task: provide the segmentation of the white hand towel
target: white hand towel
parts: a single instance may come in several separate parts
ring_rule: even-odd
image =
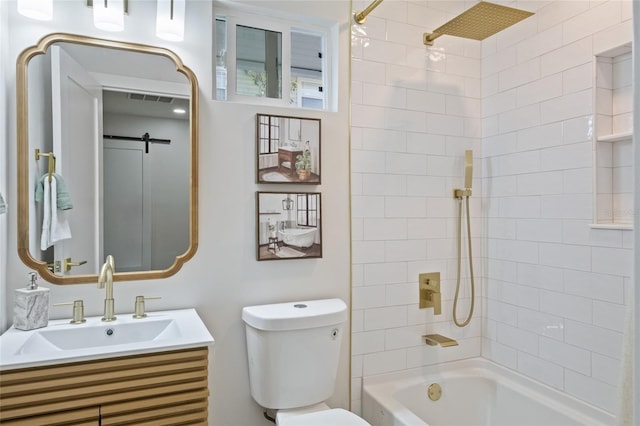
[[[69,225],[63,212],[57,209],[57,202],[56,179],[52,175],[51,179],[46,181],[44,185],[43,221],[41,240],[41,250],[45,250],[59,241],[72,238]]]

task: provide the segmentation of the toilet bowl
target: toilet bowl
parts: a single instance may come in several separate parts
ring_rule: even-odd
[[[279,410],[276,416],[276,424],[279,426],[370,426],[370,424],[360,417],[349,411],[340,408],[334,409],[329,408],[326,404],[318,404],[309,408],[286,410]]]

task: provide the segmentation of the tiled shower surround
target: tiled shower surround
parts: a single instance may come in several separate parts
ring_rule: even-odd
[[[507,4],[535,12],[534,16],[482,42],[441,36],[432,48],[423,45],[421,36],[469,7],[471,3],[448,1],[385,1],[369,16],[364,26],[352,26],[352,222],[353,262],[352,409],[360,411],[361,377],[480,355],[607,410],[615,413],[628,289],[630,282],[633,231],[589,228],[593,220],[593,55],[632,41],[631,1],[574,1],[512,2]],[[473,322],[463,330],[452,325],[452,309],[457,263],[457,203],[452,190],[463,185],[463,161],[465,149],[474,149],[474,185],[471,205],[473,253],[477,297]],[[418,273],[439,271],[442,275],[442,315],[434,316],[432,309],[418,309]],[[460,345],[452,348],[426,347],[420,335],[436,332],[457,339]],[[463,256],[463,299],[459,305],[459,318],[465,319],[470,295],[467,258]],[[354,10],[363,9],[369,2],[354,1]]]

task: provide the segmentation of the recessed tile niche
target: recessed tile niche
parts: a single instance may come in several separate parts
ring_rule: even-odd
[[[597,54],[594,59],[595,67],[594,103],[595,114],[594,149],[595,154],[594,171],[594,228],[631,229],[633,220],[633,156],[632,133],[632,48],[631,43]]]

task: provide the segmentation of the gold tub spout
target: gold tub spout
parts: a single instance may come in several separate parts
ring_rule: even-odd
[[[422,337],[425,341],[425,343],[431,346],[437,346],[438,344],[443,347],[456,346],[459,344],[456,340],[443,336],[439,334],[430,334],[428,335],[423,335]]]

